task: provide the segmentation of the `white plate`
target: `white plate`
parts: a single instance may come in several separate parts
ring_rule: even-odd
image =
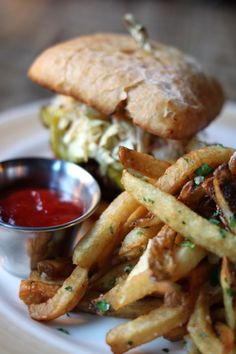
[[[97,316],[87,315],[78,315],[72,314],[70,318],[64,316],[52,323],[44,324],[33,321],[29,318],[26,307],[18,298],[19,279],[7,273],[0,266],[0,313],[10,319],[20,328],[24,328],[25,331],[36,336],[43,342],[47,342],[53,346],[61,349],[68,353],[85,354],[91,354],[110,353],[110,349],[105,342],[105,336],[107,331],[118,324],[123,322],[123,320],[112,318],[102,318]],[[0,160],[16,157],[25,156],[52,156],[48,142],[48,132],[42,125],[38,118],[39,107],[46,101],[40,101],[38,102],[4,112],[0,116]],[[236,104],[228,102],[220,118],[209,127],[204,134],[206,138],[209,142],[217,142],[229,146],[236,147]],[[183,342],[173,344],[163,339],[159,339],[130,352],[134,353],[151,354],[163,353],[162,348],[169,348],[172,354],[178,354],[183,353]],[[67,330],[70,335],[65,334],[57,330],[57,328],[63,328]]]

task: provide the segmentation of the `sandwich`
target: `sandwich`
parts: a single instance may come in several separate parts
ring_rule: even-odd
[[[177,49],[163,44],[148,40],[143,30],[133,28],[134,38],[128,35],[109,33],[101,33],[79,37],[54,46],[44,51],[34,62],[29,70],[29,77],[36,83],[58,94],[42,111],[43,122],[50,129],[50,142],[55,155],[60,158],[73,161],[80,164],[92,172],[102,185],[102,189],[108,192],[109,197],[113,197],[120,187],[121,166],[118,155],[120,145],[153,155],[158,158],[173,160],[185,153],[190,140],[219,114],[224,101],[224,96],[222,88],[218,81],[204,72],[196,60]]]

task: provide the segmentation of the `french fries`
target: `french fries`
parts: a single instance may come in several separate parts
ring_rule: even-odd
[[[156,298],[146,298],[133,303],[117,311],[115,311],[111,308],[102,315],[108,316],[124,318],[129,319],[134,319],[151,311],[161,306],[163,303],[162,299]],[[93,314],[97,314],[101,315],[101,314],[96,307],[96,302],[94,301],[99,295],[98,291],[89,290],[85,295],[81,301],[78,304],[74,310],[76,312],[84,312]]]
[[[224,353],[232,353],[234,350],[234,344],[235,338],[234,333],[231,328],[229,328],[226,324],[219,322],[215,325],[216,332],[217,332],[224,347]]]
[[[96,279],[93,281],[92,277],[90,283],[90,288],[95,289],[100,291],[100,293],[106,292],[108,291],[127,277],[137,262],[137,260],[133,259],[135,260],[130,260],[127,262],[121,263],[113,267],[108,270],[103,275],[101,271],[99,277],[99,273],[98,271],[95,275]]]
[[[220,146],[214,145],[216,146],[210,146],[197,150],[192,151],[177,160],[174,164],[167,168],[164,174],[157,180],[156,185],[159,188],[163,191],[172,194],[174,194],[193,176],[194,172],[204,164],[208,164],[209,166],[213,168],[217,167],[223,163],[227,163],[234,151],[233,149],[227,148]],[[160,220],[155,214],[154,221],[152,218],[152,223],[147,225],[152,225],[157,224]],[[142,212],[145,217],[146,209],[143,205],[138,212]],[[146,226],[144,225],[136,225],[139,226]]]
[[[69,277],[65,280],[63,284],[52,298],[50,298],[45,302],[38,304],[34,303],[29,305],[29,312],[31,317],[36,320],[45,321],[52,320],[72,310],[83,296],[87,288],[88,282],[88,274],[87,270],[77,266]]]
[[[27,305],[35,304],[39,304],[44,302],[53,297],[56,293],[60,286],[59,284],[49,284],[42,281],[38,281],[30,280],[26,279],[28,280],[22,280],[20,285],[19,298]]]
[[[162,336],[166,334],[178,326],[180,326],[186,322],[189,316],[188,304],[184,304],[179,306],[171,308],[165,307],[167,306],[162,306],[152,311],[145,315],[141,316],[134,320],[121,325],[109,331],[106,338],[107,343],[111,346],[113,353],[120,354],[149,341],[155,338]]]
[[[122,258],[129,260],[134,259],[140,256],[146,248],[149,239],[153,238],[158,232],[162,224],[161,223],[158,225],[156,225],[149,227],[144,228],[136,227],[127,234],[127,235],[123,241],[119,250],[119,256]]]
[[[204,164],[208,164],[210,167],[215,168],[223,163],[227,163],[234,151],[233,149],[227,148],[220,146],[214,145],[216,146],[210,146],[197,150],[192,151],[180,158],[171,166],[165,171],[164,175],[159,178],[157,182],[157,186],[163,191],[173,194],[177,192],[183,185],[188,180],[193,176],[194,172]]]
[[[117,243],[117,238],[121,241],[125,234],[124,230],[122,230],[123,225],[132,212],[139,206],[138,202],[130,195],[126,192],[123,192],[112,202],[98,220],[94,226],[77,245],[74,251],[73,258],[73,263],[80,266],[80,267],[89,269],[101,258],[103,258],[103,252],[108,246],[111,253]]]
[[[157,179],[161,176],[163,175],[167,168],[171,165],[169,162],[162,160],[158,160],[153,157],[153,156],[146,154],[141,154],[134,150],[131,150],[125,147],[121,146],[119,149],[119,155],[120,161],[124,168],[127,169],[132,169],[141,174],[150,178]]]
[[[193,313],[191,316],[188,326],[188,330],[193,341],[201,353],[216,354],[220,354],[224,353],[224,347],[222,343],[215,333],[212,327],[210,318],[209,307],[207,296],[204,292],[201,292],[198,299]]]
[[[69,260],[68,267],[73,267],[71,275],[58,260],[43,261],[27,280],[21,282],[20,297],[28,306],[31,317],[38,320],[51,320],[71,310],[107,316],[122,317],[128,321],[110,330],[107,335],[106,340],[115,354],[120,354],[160,336],[173,341],[186,338],[188,354],[236,354],[235,337],[236,321],[236,228],[234,224],[233,193],[227,194],[224,189],[226,185],[233,188],[236,183],[235,155],[231,149],[215,145],[201,148],[190,152],[171,165],[169,162],[156,160],[153,157],[124,148],[120,149],[121,162],[128,171],[123,172],[122,182],[125,189],[107,208],[79,241],[74,251],[73,258],[74,266]]]
[[[226,319],[228,325],[231,329],[235,331],[236,327],[236,311],[234,298],[233,293],[234,292],[233,287],[233,276],[231,272],[231,268],[230,263],[226,257],[223,257],[221,269],[220,280],[223,293],[223,299],[225,311]]]
[[[200,354],[200,353],[198,349],[194,343],[189,335],[185,335],[187,336],[184,336],[185,344],[187,352],[187,354]]]
[[[220,257],[226,256],[232,261],[236,262],[236,237],[230,232],[223,229],[218,226],[211,223],[187,207],[170,194],[164,192],[160,189],[124,171],[122,181],[127,191],[128,191],[142,204],[149,210],[158,215],[160,219],[176,231],[189,240],[213,253],[217,254]]]

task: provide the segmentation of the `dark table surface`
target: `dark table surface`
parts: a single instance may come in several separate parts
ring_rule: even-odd
[[[27,69],[37,54],[50,45],[68,38],[83,34],[101,31],[111,31],[126,32],[122,22],[123,13],[131,12],[135,14],[141,22],[147,25],[151,38],[176,46],[197,58],[208,71],[218,77],[225,89],[227,97],[232,100],[236,100],[236,1],[194,1],[188,0],[184,1],[164,0],[72,0],[0,0],[0,110],[2,110],[51,95],[47,91],[31,83],[26,76]]]

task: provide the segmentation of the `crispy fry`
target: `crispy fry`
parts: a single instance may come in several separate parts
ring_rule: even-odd
[[[206,252],[202,247],[196,246],[194,248],[183,246],[183,248],[180,244],[180,246],[175,254],[175,259],[176,267],[173,271],[172,276],[172,280],[175,281],[179,280],[179,279],[184,277],[192,271],[200,262],[206,255]],[[184,245],[184,242],[181,244]]]
[[[193,175],[194,173],[202,164],[207,163],[212,167],[216,167],[224,163],[228,162],[230,158],[234,151],[233,149],[223,147],[215,145],[217,146],[210,146],[206,147],[190,152],[177,160],[173,165],[169,167],[161,177],[157,181],[155,185],[163,191],[171,194],[175,194]],[[136,224],[136,226],[144,227],[145,226],[150,226],[159,222],[159,219],[156,215],[151,224]],[[143,212],[143,218],[146,214],[146,209],[143,205],[138,212]]]
[[[117,310],[127,305],[144,297],[154,293],[163,294],[173,289],[173,283],[168,281],[158,281],[153,277],[152,272],[149,266],[148,262],[148,258],[149,254],[148,250],[152,242],[150,241],[147,249],[140,259],[138,263],[131,272],[128,277],[123,283],[116,287],[112,289],[110,294],[105,294],[106,299],[115,310]]]
[[[170,166],[170,163],[166,161],[162,160],[158,160],[153,157],[153,156],[135,151],[136,150],[131,150],[125,147],[121,146],[119,149],[119,155],[120,161],[124,168],[127,169],[132,169],[136,171],[145,176],[155,179],[157,179],[164,174],[165,170]]]
[[[146,248],[149,239],[154,237],[157,233],[158,232],[160,227],[161,227],[161,223],[160,225],[156,225],[148,228],[138,228],[140,227],[135,228],[128,233],[123,241],[119,250],[119,256],[128,259],[132,259],[136,258],[141,255]]]
[[[153,240],[152,246],[150,250],[149,262],[155,276],[159,279],[164,275],[174,281],[184,277],[193,269],[195,268],[200,261],[207,255],[205,250],[188,242],[183,242],[183,238],[167,225],[164,225],[158,234]],[[181,201],[192,208],[196,208],[201,200],[205,195],[204,189],[199,186],[194,185],[193,181],[188,181],[183,187],[178,198]]]
[[[126,171],[124,171],[122,181],[127,191],[128,191],[141,203],[147,208],[154,213],[164,222],[177,232],[197,245],[205,248],[221,257],[226,256],[233,261],[236,261],[236,237],[232,233],[212,224],[208,221],[194,212],[182,203],[178,201],[172,196],[138,178],[133,176]]]
[[[117,284],[119,284],[120,280],[119,278],[124,279],[127,277],[127,276],[131,271],[137,262],[137,260],[132,260],[134,261],[130,261],[123,263],[119,264],[111,268],[104,274],[103,275],[101,271],[101,276],[99,276],[99,272],[93,276],[97,279],[94,281],[91,280],[90,285],[91,283],[90,287],[93,289],[99,290],[101,292],[107,292]]]
[[[223,299],[225,310],[226,319],[227,323],[232,330],[236,330],[236,313],[234,305],[234,293],[231,275],[230,264],[227,258],[223,257],[221,269],[220,279],[221,285],[223,292]]]
[[[161,176],[157,182],[157,186],[162,190],[171,194],[176,193],[183,185],[188,179],[192,177],[195,171],[205,163],[209,165],[213,168],[217,167],[223,163],[227,163],[234,151],[233,149],[223,147],[215,145],[202,148],[191,152],[178,159],[175,164],[174,164],[167,169],[163,176]]]
[[[139,153],[125,148],[120,149],[121,160],[125,167],[134,171],[134,175],[127,171],[123,172],[122,181],[126,190],[117,197],[100,216],[98,220],[92,220],[84,237],[80,238],[73,255],[73,263],[77,265],[69,277],[65,279],[70,273],[73,266],[70,261],[56,260],[43,261],[38,266],[38,271],[33,271],[28,280],[21,282],[20,297],[29,307],[29,311],[32,318],[45,321],[54,319],[73,309],[101,315],[134,319],[111,330],[107,335],[107,342],[115,354],[120,354],[157,337],[162,336],[172,341],[178,340],[187,334],[188,354],[236,354],[235,340],[236,318],[235,298],[236,284],[236,241],[234,219],[234,196],[232,191],[236,185],[234,156],[226,166],[234,150],[218,146],[209,146],[191,152],[179,159],[171,166],[165,161],[159,161],[148,155]],[[217,277],[221,262],[219,257],[223,257],[219,285],[218,278],[213,282],[212,271]],[[146,177],[138,177],[140,173]]]
[[[124,318],[130,319],[134,319],[151,311],[163,305],[162,299],[154,298],[146,298],[135,302],[131,303],[133,304],[128,305],[117,311],[115,311],[111,308],[102,315],[108,316]],[[90,291],[86,293],[82,300],[81,300],[73,311],[80,312],[80,311],[95,314],[97,314],[96,303],[96,298],[98,298],[100,294],[98,291]]]
[[[209,306],[206,294],[202,291],[199,296],[193,313],[188,324],[188,330],[193,341],[201,353],[214,354],[222,354],[224,349],[223,345],[214,332],[211,323],[209,311]]]
[[[134,220],[136,220],[137,216],[140,212],[139,208],[140,207],[136,208],[134,212],[131,213],[127,220],[123,223],[121,230],[118,232],[117,237],[113,237],[111,241],[106,246],[102,254],[102,257],[99,258],[97,264],[98,268],[100,269],[104,268],[109,261],[110,260],[110,256],[117,247],[119,247],[124,238],[124,236],[132,232],[133,224]],[[138,254],[137,250],[135,251],[134,251],[131,257],[127,257],[126,259],[134,259],[140,256],[140,251]],[[117,218],[119,218],[119,213],[117,213]],[[143,251],[146,247],[142,247]]]
[[[136,347],[149,341],[155,338],[165,335],[173,329],[184,324],[187,320],[189,316],[189,309],[187,303],[177,307],[170,308],[163,306],[148,313],[148,314],[141,316],[134,320],[121,325],[109,331],[106,338],[107,343],[111,346],[113,353],[120,354],[125,352],[132,348]]]
[[[194,210],[199,204],[202,199],[205,195],[205,190],[200,186],[196,186],[193,180],[191,180],[184,184],[182,188],[178,197],[179,202],[180,201]]]
[[[108,245],[112,244],[111,251],[117,243],[117,238],[120,240],[125,234],[122,230],[122,226],[130,215],[138,206],[138,202],[131,196],[127,192],[123,192],[112,202],[106,210],[101,216],[92,228],[83,238],[77,245],[74,251],[73,258],[73,263],[85,268],[89,268],[97,262],[98,262],[99,258],[103,258],[103,253],[105,249]]]
[[[143,212],[142,207],[137,207],[137,208],[129,217],[125,223],[124,227],[128,228],[130,227],[134,227],[136,222],[142,218],[143,214]]]
[[[228,164],[229,166],[229,168],[232,174],[235,175],[236,175],[236,153],[234,152],[230,159]]]
[[[186,335],[184,338],[186,345],[187,354],[200,354],[199,350],[198,349],[189,335]]]
[[[87,270],[77,266],[69,277],[65,280],[63,284],[58,290],[54,296],[45,302],[38,304],[31,304],[29,307],[30,316],[34,319],[44,321],[52,320],[68,312],[74,308],[83,296],[86,290],[88,283],[88,274]]]
[[[41,281],[26,280],[22,280],[20,284],[19,297],[26,305],[37,304],[44,302],[53,297],[56,293],[60,286],[59,284],[48,284]]]
[[[234,332],[226,325],[224,323],[218,322],[217,324],[216,322],[215,328],[217,332],[219,335],[220,339],[224,346],[224,354],[228,354],[233,352],[232,351],[234,348]]]
[[[149,251],[149,255],[148,259],[150,268],[154,276],[159,280],[165,279],[169,279],[173,281],[176,281],[186,276],[191,270],[195,268],[198,264],[206,255],[206,251],[202,248],[194,245],[190,243],[176,240],[176,233],[166,225],[165,225],[159,233],[153,240],[152,244]],[[171,237],[173,234],[173,240],[169,241],[174,244],[167,244],[167,239]]]
[[[157,225],[163,225],[159,218],[152,213],[150,212],[146,212],[146,215],[144,215],[143,210],[147,211],[146,210],[143,206],[140,206],[138,209],[140,214],[140,218],[134,221],[133,226],[135,227],[139,227],[143,228],[150,227]]]

